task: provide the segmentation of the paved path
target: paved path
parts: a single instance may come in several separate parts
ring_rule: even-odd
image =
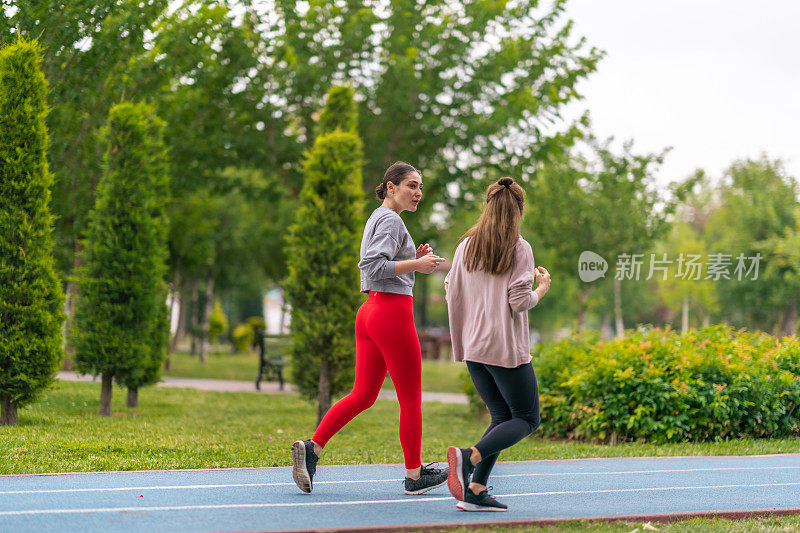
[[[290,384],[286,384],[284,391],[280,391],[278,382],[262,382],[260,391],[255,390],[255,381],[242,381],[188,378],[168,377],[162,377],[162,381],[157,385],[163,387],[193,388],[199,390],[264,393],[269,394],[292,393],[296,392],[296,388]],[[444,393],[422,392],[422,402],[436,402],[462,404],[468,404],[467,397],[462,394]],[[73,372],[62,371],[57,374],[58,379],[69,381],[83,381],[90,382],[96,380],[90,375],[80,375]],[[380,399],[396,399],[395,390],[385,389],[378,394]]]
[[[726,512],[741,516],[748,510],[771,510],[780,513],[800,513],[800,453],[768,456],[724,457],[626,458],[549,461],[499,462],[490,481],[498,499],[510,506],[507,513],[467,513],[457,509],[445,486],[421,496],[404,496],[401,483],[402,465],[320,466],[312,495],[301,493],[292,482],[290,467],[179,471],[116,472],[17,476],[0,476],[0,531],[31,532],[73,532],[140,531],[144,532],[281,531],[302,529],[380,527],[509,521],[628,516],[645,520],[654,515]]]

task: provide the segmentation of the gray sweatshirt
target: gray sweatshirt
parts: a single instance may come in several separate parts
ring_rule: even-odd
[[[361,245],[359,266],[361,277],[361,292],[374,291],[408,295],[412,295],[415,278],[414,271],[396,276],[395,261],[412,260],[416,258],[416,248],[412,239],[400,216],[395,211],[380,205],[370,216],[365,227]]]

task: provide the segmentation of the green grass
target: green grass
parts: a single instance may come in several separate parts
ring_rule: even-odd
[[[456,363],[449,360],[422,360],[422,390],[428,392],[463,393],[462,384],[460,377],[460,373],[466,366],[462,363]],[[382,388],[393,389],[394,387],[389,376],[387,378]]]
[[[315,424],[315,406],[294,395],[261,395],[250,393],[203,392],[187,389],[149,387],[140,391],[140,408],[126,409],[124,389],[114,388],[113,417],[105,418],[98,415],[99,383],[60,382],[38,402],[21,410],[19,427],[0,427],[0,474],[84,471],[268,466],[290,465],[289,446],[295,439],[309,437]],[[661,445],[630,443],[610,446],[529,438],[503,453],[502,460],[555,459],[597,457],[676,455],[735,455],[797,452],[799,439],[727,441],[718,443]],[[357,417],[330,441],[323,458],[325,464],[402,463],[402,455],[397,432],[399,408],[395,401],[379,400],[374,406]],[[446,446],[474,444],[485,430],[485,421],[476,420],[463,405],[424,403],[423,460],[444,462]]]
[[[245,354],[233,354],[228,351],[210,352],[205,363],[200,363],[198,356],[192,356],[185,352],[178,352],[170,355],[170,370],[162,372],[164,376],[210,379],[237,380],[242,381],[254,381],[258,371],[258,357],[255,353]],[[442,392],[463,393],[461,382],[459,374],[464,368],[463,363],[455,363],[449,360],[423,360],[422,367],[423,390],[429,392]],[[391,379],[387,377],[383,388],[394,389]],[[288,367],[284,372],[284,378],[289,379],[289,372]]]
[[[667,533],[749,533],[753,532],[766,533],[794,531],[800,531],[800,515],[781,517],[769,517],[736,521],[720,519],[692,519],[669,523],[619,522],[592,522],[586,521],[561,523],[556,525],[542,526],[510,527],[476,527],[447,529],[448,533],[498,533],[502,532],[525,533],[561,533],[565,532],[588,533],[646,533],[649,529],[644,528],[647,523],[650,528]],[[417,532],[422,533],[422,529]]]
[[[170,369],[162,371],[162,376],[210,379],[249,381],[254,381],[257,375],[259,359],[255,353],[241,354],[233,354],[229,352],[212,352],[208,354],[206,362],[201,364],[198,356],[192,356],[185,352],[179,352],[169,355]]]

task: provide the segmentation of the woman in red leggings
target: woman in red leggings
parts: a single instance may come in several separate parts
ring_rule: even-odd
[[[372,214],[366,223],[360,253],[361,291],[369,294],[368,300],[359,309],[355,320],[356,352],[355,384],[352,391],[328,411],[310,440],[294,442],[292,446],[293,479],[302,491],[311,492],[318,459],[328,440],[358,414],[374,404],[388,371],[395,387],[401,410],[399,432],[406,467],[405,494],[420,494],[445,484],[448,471],[421,464],[422,419],[421,410],[421,350],[414,322],[412,297],[415,272],[430,273],[444,260],[434,254],[427,244],[416,247],[399,214],[404,211],[415,211],[422,196],[422,174],[410,164],[398,162],[388,168],[382,182],[376,189],[376,196],[384,202]]]

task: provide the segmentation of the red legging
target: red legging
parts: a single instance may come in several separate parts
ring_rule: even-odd
[[[311,440],[324,448],[329,439],[357,415],[374,404],[385,378],[388,369],[395,387],[401,410],[399,426],[399,432],[406,468],[413,469],[421,466],[422,415],[421,410],[421,352],[413,315],[413,301],[412,296],[370,291],[368,300],[359,309],[355,320],[356,352],[355,384],[352,391],[338,402],[327,412]]]

